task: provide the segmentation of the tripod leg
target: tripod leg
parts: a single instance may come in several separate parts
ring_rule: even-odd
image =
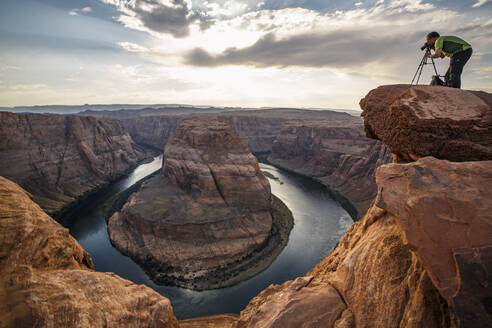
[[[423,67],[425,64],[426,60],[426,56],[425,54],[421,61],[413,78],[411,82],[411,84],[412,86],[418,74],[418,78],[416,84],[419,82],[421,73],[422,73]]]
[[[439,76],[438,72],[437,71],[435,63],[433,58],[431,58],[432,64],[436,75]]]
[[[424,65],[427,63],[425,62],[427,61],[423,62],[420,68],[420,69],[417,80],[416,85],[418,85],[421,77],[421,75],[423,71]]]

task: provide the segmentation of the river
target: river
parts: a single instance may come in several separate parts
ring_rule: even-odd
[[[293,213],[295,224],[286,247],[273,263],[264,271],[256,276],[235,286],[215,290],[198,292],[175,287],[155,285],[137,264],[114,248],[110,243],[103,213],[103,203],[111,196],[126,189],[144,177],[161,168],[162,156],[158,156],[150,163],[140,165],[130,174],[89,199],[68,217],[61,220],[62,224],[69,228],[71,233],[92,257],[96,271],[112,272],[137,284],[144,284],[170,299],[175,313],[179,319],[223,313],[239,313],[253,297],[271,284],[279,284],[305,274],[330,252],[353,222],[347,212],[331,198],[322,185],[309,179],[295,175],[265,164],[260,164],[262,170],[273,175],[275,179],[269,178],[273,194],[280,198]]]

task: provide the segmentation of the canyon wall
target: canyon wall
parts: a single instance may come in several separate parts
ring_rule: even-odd
[[[391,155],[383,144],[366,138],[362,127],[362,123],[331,120],[324,122],[294,122],[285,124],[273,145],[268,161],[277,166],[319,180],[331,190],[333,196],[341,203],[354,219],[361,217],[367,211],[377,192],[374,174],[377,167],[391,161]]]
[[[217,320],[226,320],[230,327],[338,327],[487,327],[492,321],[491,307],[492,293],[490,275],[492,265],[492,161],[469,161],[467,153],[445,153],[444,148],[425,143],[428,137],[442,130],[456,128],[457,132],[470,120],[469,110],[462,104],[458,111],[450,113],[446,102],[468,92],[462,90],[426,87],[386,86],[383,93],[372,91],[361,103],[368,133],[371,137],[382,140],[389,134],[398,138],[390,144],[396,161],[412,161],[405,164],[386,164],[376,169],[377,196],[365,216],[348,230],[335,249],[304,277],[278,285],[272,285],[255,297],[237,317],[217,317]],[[465,133],[462,143],[481,149],[482,153],[473,153],[478,157],[487,152],[487,143],[491,138],[491,105],[485,108],[481,102],[473,117],[470,134],[479,133],[481,137],[471,138]],[[400,115],[411,116],[413,111],[424,117],[426,128],[414,135],[415,119],[404,120],[379,130],[379,120],[396,114],[392,112],[400,108],[390,105],[405,102],[409,93],[415,96]],[[449,141],[451,148],[460,144],[460,134],[456,132]],[[438,156],[451,158],[443,159],[427,156],[413,160],[421,154],[431,155],[437,149]],[[200,318],[184,322],[190,327],[199,326]],[[209,327],[213,327],[214,317],[203,318]],[[380,102],[383,94],[393,99],[387,102]],[[480,94],[480,99],[490,99],[489,94]],[[444,140],[437,138],[436,143],[447,144]],[[396,148],[405,143],[407,148]]]
[[[382,143],[370,140],[365,136],[362,119],[347,114],[330,111],[319,111],[276,109],[224,113],[213,115],[218,119],[232,125],[251,151],[258,155],[269,155],[268,161],[277,166],[318,180],[329,188],[335,198],[341,203],[355,220],[365,213],[376,194],[374,172],[377,167],[391,161],[391,155]],[[183,115],[145,116],[128,118],[123,121],[125,126],[133,138],[138,143],[160,149],[165,146],[173,132],[182,120],[191,116]],[[200,118],[210,117],[210,115],[192,113],[191,117]]]
[[[123,119],[124,124],[127,129],[136,142],[153,147],[157,149],[163,149],[173,132],[182,120],[188,118],[215,118],[228,123],[234,127],[236,131],[253,153],[263,153],[271,151],[274,141],[280,133],[283,126],[286,122],[295,121],[332,121],[362,124],[362,121],[358,118],[345,113],[322,110],[318,111],[312,110],[286,109],[272,109],[268,110],[248,110],[217,113],[208,113],[190,112],[186,114],[170,113],[166,111],[161,111],[159,115],[151,116],[147,114],[137,115],[136,111],[133,116]],[[119,117],[118,113],[106,113],[112,116]]]
[[[32,200],[32,196],[16,184],[0,176],[0,327],[61,327],[85,328],[98,327],[161,327],[178,328],[178,323],[174,315],[169,300],[143,285],[136,285],[111,273],[94,272],[91,258],[65,228],[61,226],[51,218]]]
[[[120,121],[87,117],[40,114],[17,114],[2,112],[0,116],[0,175],[12,180],[19,184],[33,195],[36,202],[50,214],[58,214],[83,196],[121,176],[147,156],[146,152],[132,140]]]

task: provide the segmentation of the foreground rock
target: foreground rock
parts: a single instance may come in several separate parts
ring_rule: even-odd
[[[256,297],[241,314],[237,327],[298,327],[303,322],[305,327],[483,327],[492,320],[492,314],[488,312],[489,300],[492,295],[490,276],[492,261],[490,249],[492,245],[492,192],[488,186],[492,185],[492,162],[451,163],[428,157],[408,165],[394,164],[384,165],[376,171],[379,190],[378,198],[365,217],[350,228],[335,250],[303,278],[277,286],[271,286]]]
[[[362,109],[367,135],[372,138],[380,140],[389,147],[397,162],[411,162],[421,157],[428,156],[456,161],[492,160],[492,94],[441,87],[399,85],[381,86],[370,92],[360,103]]]
[[[43,212],[41,208],[32,201],[32,197],[16,184],[0,176],[0,313],[0,327],[165,327],[179,327],[168,300],[145,286],[138,286],[113,274],[94,272],[91,258],[69,234],[68,230],[62,227]]]
[[[83,196],[119,177],[147,156],[140,146],[137,146],[119,121],[86,117],[39,114],[15,114],[1,111],[0,116],[0,174],[14,181],[30,192],[38,204],[50,214],[58,214]]]
[[[375,180],[375,168],[391,161],[391,155],[383,144],[366,138],[363,131],[362,122],[358,122],[330,120],[318,122],[294,122],[286,124],[275,141],[270,155],[268,159],[272,164],[303,175],[317,179],[329,188],[333,195],[355,219],[359,218],[364,215],[376,195],[377,191]]]
[[[430,157],[419,160],[415,165],[398,165],[387,167],[378,178],[378,183],[382,189],[376,205],[391,213],[397,218],[399,225],[403,229],[405,243],[418,257],[422,262],[434,284],[453,310],[457,318],[464,327],[482,326],[486,322],[492,322],[491,302],[492,294],[492,161],[468,162],[461,164],[438,160]]]
[[[165,148],[162,173],[144,182],[138,191],[130,196],[127,202],[120,211],[112,215],[108,222],[108,229],[111,241],[119,250],[136,260],[159,283],[172,284],[195,289],[206,289],[231,285],[251,276],[267,267],[285,244],[291,225],[279,222],[278,218],[273,220],[276,224],[272,225],[272,213],[282,213],[282,217],[288,216],[279,204],[273,206],[269,183],[260,170],[256,159],[230,126],[218,120],[185,120],[174,133],[173,137]]]
[[[481,156],[479,150],[487,151],[489,137],[479,133],[486,133],[490,127],[479,128],[481,123],[473,120],[476,136],[472,138],[466,132],[460,142],[460,133],[470,116],[458,116],[478,108],[467,109],[464,104],[449,120],[448,101],[462,95],[464,91],[452,89],[435,91],[447,93],[450,97],[420,99],[403,108],[393,107],[409,98],[407,93],[421,95],[421,91],[435,90],[422,87],[411,89],[407,86],[391,86],[373,90],[362,102],[365,112],[367,133],[383,140],[387,137],[384,125],[396,138],[388,141],[397,161],[417,160],[408,164],[386,164],[376,170],[378,195],[363,219],[355,223],[340,241],[337,248],[304,277],[279,285],[272,285],[254,298],[240,315],[235,327],[488,327],[492,321],[491,301],[492,241],[492,161],[466,161],[468,156]],[[436,133],[436,143],[444,145],[438,133],[440,126],[445,133],[449,133],[451,146],[461,144],[478,150],[473,154],[469,151],[450,153],[426,144],[431,133]],[[411,114],[422,106],[431,111],[435,118],[427,118],[423,121],[394,121],[402,130],[398,132],[391,124],[397,108]],[[428,157],[417,159],[413,149],[421,149],[452,157],[456,162]],[[417,123],[425,127],[434,127],[419,135],[412,131],[421,127]],[[483,99],[489,97],[484,93],[473,93]],[[392,93],[404,97],[401,101],[392,97]],[[377,116],[379,110],[389,114]],[[397,148],[400,141],[406,148]],[[481,112],[485,119],[489,114]]]

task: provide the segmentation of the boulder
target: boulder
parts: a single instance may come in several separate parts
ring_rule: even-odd
[[[386,144],[394,155],[395,161],[403,163],[414,161],[422,157],[431,156],[452,161],[469,161],[492,160],[492,94],[437,86],[388,85],[380,87],[371,91],[360,103],[363,113],[365,128],[367,136],[381,141]]]

